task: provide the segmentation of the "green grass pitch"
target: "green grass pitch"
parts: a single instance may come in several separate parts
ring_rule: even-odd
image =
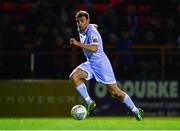
[[[142,121],[136,121],[134,117],[119,117],[115,116],[117,117],[89,117],[84,120],[79,121],[69,117],[70,118],[0,118],[0,130],[180,130],[180,117],[147,117]]]

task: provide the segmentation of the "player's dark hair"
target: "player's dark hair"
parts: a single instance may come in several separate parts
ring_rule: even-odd
[[[81,10],[77,12],[75,18],[76,16],[76,20],[77,19],[84,16],[85,18],[89,20],[90,18],[89,17],[89,13],[83,10]]]

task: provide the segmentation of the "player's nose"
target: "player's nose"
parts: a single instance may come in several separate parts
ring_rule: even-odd
[[[81,22],[79,22],[79,26],[82,26],[83,23]]]

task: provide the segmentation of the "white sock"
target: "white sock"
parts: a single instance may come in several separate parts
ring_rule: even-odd
[[[80,95],[82,99],[87,103],[85,104],[90,104],[92,101],[89,95],[85,84],[83,83],[79,85],[76,87],[76,88],[77,91]]]
[[[133,113],[137,114],[139,112],[137,108],[134,104],[130,97],[129,98],[128,94],[125,94],[124,100],[123,101],[127,106],[128,107],[130,108]]]

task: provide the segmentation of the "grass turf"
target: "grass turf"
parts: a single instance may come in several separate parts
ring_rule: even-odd
[[[129,117],[90,117],[83,120],[79,121],[72,118],[0,118],[0,130],[51,130],[180,130],[180,117],[147,117],[142,121],[136,121],[135,118]]]

